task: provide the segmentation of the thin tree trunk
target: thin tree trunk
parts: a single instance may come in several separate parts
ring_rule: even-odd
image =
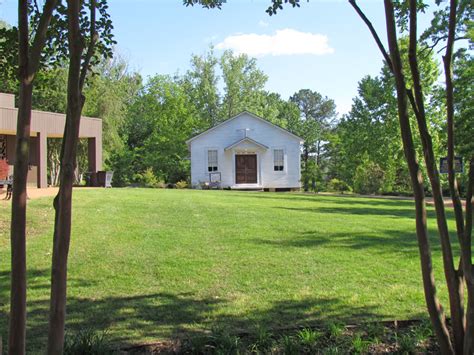
[[[452,65],[453,48],[455,35],[457,0],[450,0],[450,13],[447,45],[445,54],[443,57],[446,85],[447,126],[448,144],[448,177],[450,192],[453,204],[456,221],[456,226],[459,240],[462,239],[464,232],[464,220],[461,201],[457,181],[454,170],[454,94],[453,82]]]
[[[9,354],[24,354],[26,341],[26,219],[27,193],[26,189],[29,159],[30,135],[32,100],[33,81],[39,66],[40,56],[46,40],[46,33],[50,23],[53,11],[56,6],[56,0],[49,0],[45,3],[31,48],[29,42],[28,0],[20,0],[18,7],[18,28],[19,72],[20,92],[17,125],[15,153],[16,153],[14,168],[11,221],[11,283],[10,306],[9,341],[8,350]]]
[[[462,253],[463,268],[465,275],[468,293],[467,309],[466,316],[466,330],[464,340],[464,354],[466,355],[474,353],[474,287],[472,257],[472,235],[474,212],[473,200],[474,180],[474,157],[471,157],[470,161],[468,185],[466,197],[466,219],[464,233],[464,237],[462,249],[463,255]]]
[[[50,314],[48,336],[48,354],[62,354],[64,345],[67,285],[67,265],[71,233],[72,201],[72,191],[75,175],[77,151],[79,139],[79,129],[82,110],[85,100],[82,91],[91,58],[93,54],[97,38],[95,30],[95,14],[96,2],[92,0],[90,4],[91,16],[91,38],[86,56],[82,64],[81,60],[83,52],[83,39],[80,32],[79,17],[81,6],[81,0],[68,0],[68,34],[70,63],[69,64],[67,105],[66,122],[61,152],[60,185],[59,191],[54,201],[55,215],[55,224],[53,240],[53,249],[51,283]]]
[[[308,145],[305,142],[304,145],[304,152],[303,156],[304,168],[305,171],[303,184],[304,192],[308,192],[309,188],[309,178],[307,173],[308,169],[309,151]]]
[[[462,353],[464,337],[464,314],[463,303],[464,299],[463,286],[464,281],[455,270],[454,261],[447,222],[439,175],[433,149],[431,136],[428,130],[424,102],[424,98],[419,70],[417,55],[417,0],[410,0],[410,23],[409,46],[409,62],[413,81],[414,99],[412,103],[417,120],[426,166],[432,189],[435,206],[438,229],[440,236],[442,250],[444,271],[448,289],[450,303],[451,321],[454,339],[454,344],[456,353]]]
[[[415,199],[416,219],[416,226],[424,290],[426,303],[433,327],[443,354],[450,354],[454,353],[446,323],[444,313],[436,294],[436,288],[433,273],[430,247],[428,237],[426,209],[422,175],[416,157],[416,153],[413,142],[409,119],[406,87],[398,45],[396,28],[393,4],[391,0],[384,0],[386,21],[387,34],[397,91],[397,99],[399,118],[401,133],[405,155],[408,165]]]
[[[474,335],[474,287],[471,246],[471,242],[473,210],[472,203],[472,193],[474,181],[474,176],[472,157],[470,163],[468,186],[466,202],[466,223],[464,223],[464,218],[461,200],[457,181],[454,168],[455,149],[454,134],[454,91],[452,67],[453,48],[455,39],[456,23],[457,1],[451,0],[448,28],[448,36],[445,55],[443,57],[445,75],[446,89],[447,124],[448,144],[448,177],[450,192],[453,204],[458,238],[460,244],[461,254],[462,270],[465,278],[468,298],[466,317],[466,329],[464,341],[464,354],[472,354],[474,351],[473,341]]]

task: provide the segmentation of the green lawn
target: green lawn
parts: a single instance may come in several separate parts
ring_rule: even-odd
[[[339,320],[349,322],[364,320],[403,319],[425,317],[417,248],[414,232],[413,203],[408,201],[347,197],[245,192],[137,189],[75,190],[72,242],[69,261],[68,317],[67,328],[73,330],[88,327],[107,330],[116,343],[136,343],[166,338],[184,332],[193,333],[217,324],[237,329],[249,329],[259,322],[271,327]],[[42,348],[46,331],[51,256],[53,212],[50,198],[29,201],[28,264],[28,343],[29,350]],[[9,204],[2,201],[0,224],[0,334],[6,339],[9,278]],[[432,233],[435,266],[440,269],[441,260],[436,234]],[[444,287],[440,287],[441,297],[445,298]],[[431,228],[435,227],[431,211]]]

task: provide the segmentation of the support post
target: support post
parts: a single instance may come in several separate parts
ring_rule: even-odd
[[[96,172],[102,169],[102,136],[88,138],[88,168],[89,172]]]
[[[37,188],[47,188],[47,137],[46,133],[38,132],[37,135]]]

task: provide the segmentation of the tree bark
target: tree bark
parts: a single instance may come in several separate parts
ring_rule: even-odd
[[[472,195],[474,180],[473,162],[471,157],[470,164],[467,195],[466,202],[466,222],[464,218],[461,200],[454,168],[455,149],[454,132],[454,91],[452,67],[453,49],[455,40],[457,4],[457,0],[451,0],[448,27],[448,35],[445,55],[443,57],[445,75],[446,89],[447,124],[448,146],[448,177],[450,192],[453,204],[458,238],[460,245],[462,271],[466,281],[467,295],[466,330],[463,344],[464,348],[463,354],[472,354],[474,351],[473,341],[474,335],[474,287],[471,245],[473,209],[472,204]]]
[[[48,354],[62,354],[64,345],[67,285],[67,264],[71,234],[72,200],[72,191],[75,175],[80,122],[82,110],[85,100],[82,91],[91,56],[92,56],[97,38],[95,30],[95,14],[96,4],[94,0],[90,2],[91,20],[91,36],[89,47],[84,61],[81,60],[83,52],[83,38],[80,31],[80,20],[81,0],[67,0],[69,55],[68,87],[66,121],[61,153],[60,184],[59,192],[54,201],[55,215],[55,223],[53,239],[53,247],[49,328],[48,333]]]
[[[473,198],[474,182],[474,157],[471,157],[470,161],[468,185],[466,197],[466,219],[464,233],[464,237],[462,249],[462,253],[463,268],[465,275],[468,293],[467,309],[466,316],[466,330],[464,340],[464,354],[470,354],[474,353],[474,280],[472,260],[472,234],[474,214]]]
[[[18,74],[20,83],[15,153],[16,153],[14,169],[11,217],[11,282],[10,305],[9,340],[8,350],[9,354],[24,354],[26,341],[26,237],[27,179],[29,159],[30,135],[32,100],[33,81],[39,68],[40,56],[46,41],[46,33],[50,23],[53,12],[56,6],[56,0],[46,0],[33,43],[30,50],[29,37],[28,0],[20,0],[18,7],[18,33],[19,67]]]
[[[415,199],[416,223],[416,227],[425,297],[426,302],[431,321],[443,354],[450,354],[454,353],[446,323],[444,313],[436,294],[436,288],[433,273],[430,247],[428,237],[426,209],[422,175],[417,161],[416,156],[409,119],[406,86],[402,66],[401,58],[398,47],[394,10],[393,4],[391,0],[384,0],[386,21],[387,34],[391,58],[396,85],[399,120],[404,151],[408,166]]]
[[[464,311],[463,306],[464,296],[463,289],[464,279],[455,271],[454,261],[450,239],[439,174],[433,149],[431,136],[428,130],[424,102],[424,97],[422,88],[417,55],[417,0],[410,0],[409,61],[413,81],[414,101],[412,103],[417,121],[420,136],[423,148],[425,162],[432,189],[435,206],[437,222],[442,249],[444,271],[449,295],[452,327],[454,339],[454,344],[456,353],[462,353],[464,336]]]
[[[448,165],[448,177],[450,192],[453,204],[456,221],[456,226],[459,240],[461,240],[464,232],[464,220],[461,201],[457,181],[454,170],[454,158],[455,154],[454,149],[454,93],[452,67],[453,48],[455,36],[457,0],[450,0],[450,12],[448,30],[448,36],[445,55],[443,57],[446,85],[447,130],[448,140]]]
[[[304,165],[305,175],[304,173],[303,186],[304,192],[308,192],[309,188],[309,178],[307,172],[308,168],[309,152],[309,148],[307,144],[305,142],[304,144],[303,159]]]

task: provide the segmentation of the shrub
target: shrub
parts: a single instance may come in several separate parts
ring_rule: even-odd
[[[188,187],[188,183],[186,181],[182,180],[183,181],[178,181],[176,184],[176,188],[180,189],[184,189]]]
[[[73,334],[68,332],[65,337],[64,350],[64,355],[78,355],[87,354],[92,355],[113,354],[114,350],[108,340],[106,331],[98,331],[88,328]]]
[[[383,184],[384,178],[384,172],[379,165],[370,161],[366,161],[358,166],[355,173],[354,180],[354,191],[361,194],[374,194],[379,193]]]
[[[136,182],[140,184],[140,185],[144,187],[155,188],[162,187],[164,186],[164,182],[157,178],[154,173],[152,169],[153,168],[148,168],[142,173],[136,174],[135,177]]]
[[[351,189],[349,185],[345,182],[336,178],[332,178],[327,185],[327,190],[331,192],[338,192],[342,193],[346,192],[351,191]]]

